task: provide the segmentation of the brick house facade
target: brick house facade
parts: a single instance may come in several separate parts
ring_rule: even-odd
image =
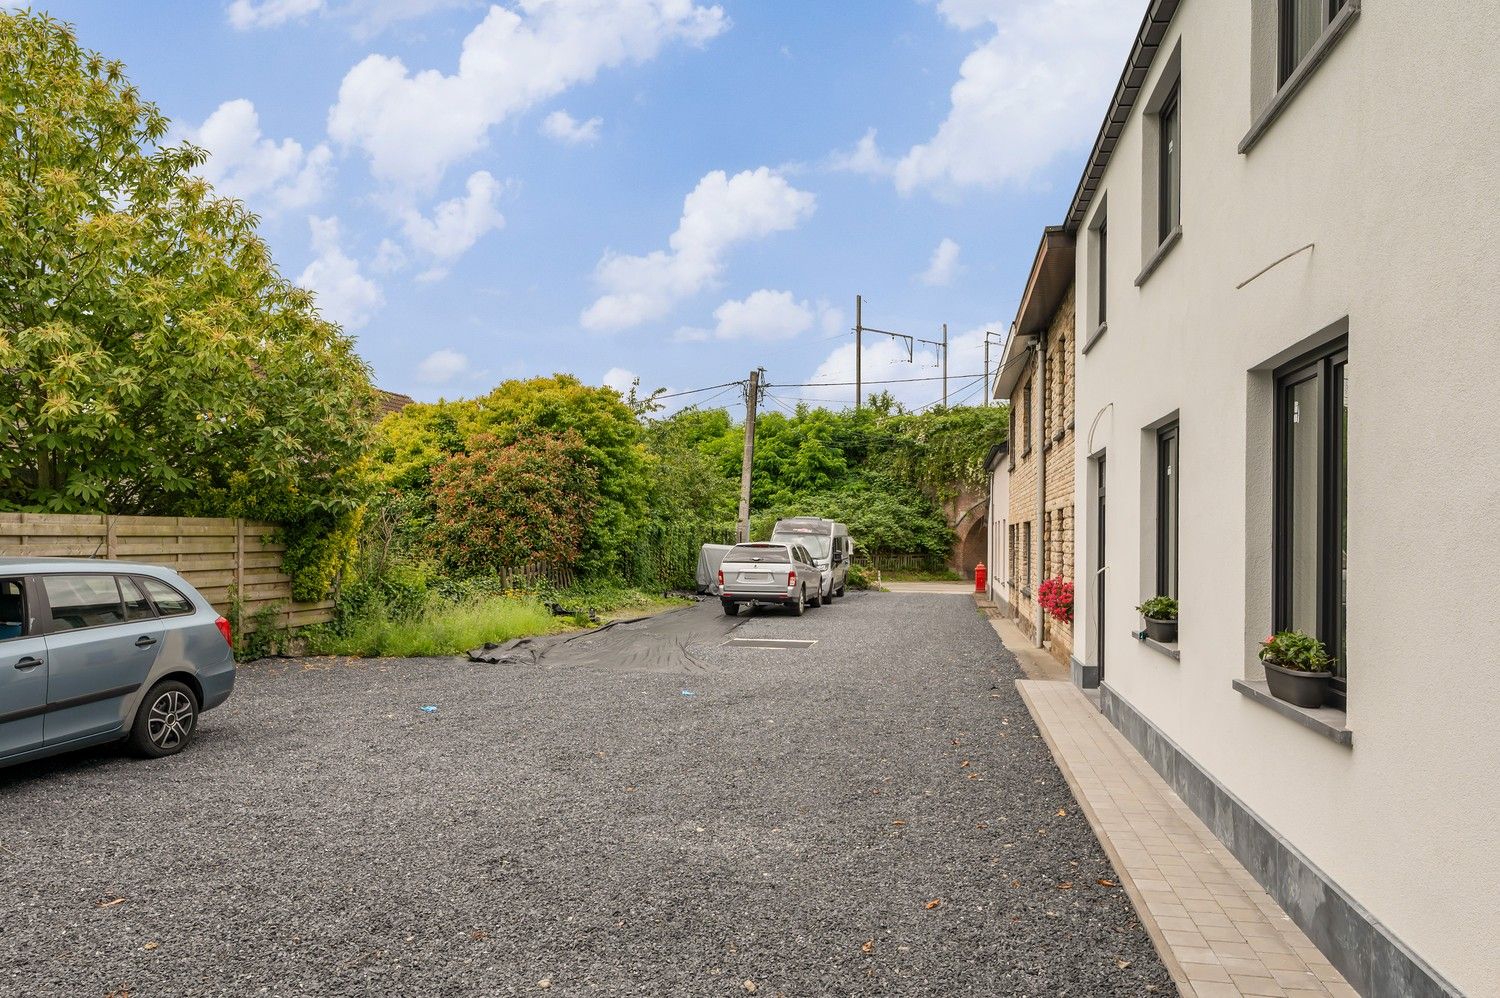
[[[1048,230],[1042,241],[993,387],[994,398],[1009,399],[1012,407],[1004,545],[1006,600],[1021,631],[1064,663],[1069,663],[1073,647],[1073,625],[1044,612],[1037,602],[1038,587],[1047,579],[1058,578],[1074,583],[1074,440],[1075,320],[1072,239],[1060,230]]]

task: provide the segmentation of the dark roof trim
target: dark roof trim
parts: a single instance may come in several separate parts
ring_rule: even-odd
[[[1079,229],[1108,164],[1120,135],[1123,131],[1165,34],[1181,0],[1151,0],[1120,79],[1108,112],[1102,125],[1066,217],[1065,228],[1071,233]]]
[[[988,453],[985,463],[986,471],[993,472],[1000,463],[1000,459],[1008,454],[1009,448],[1009,441],[1004,441],[993,446]]]
[[[1075,258],[1075,238],[1061,226],[1049,226],[1044,230],[1027,281],[993,387],[993,398],[1008,398],[1031,365],[1020,363],[1020,355],[1030,344],[1022,345],[1021,338],[1039,335],[1048,329],[1074,280]]]

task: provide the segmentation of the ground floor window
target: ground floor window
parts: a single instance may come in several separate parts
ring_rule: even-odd
[[[1178,424],[1174,423],[1159,430],[1157,436],[1157,576],[1156,594],[1178,598],[1179,476],[1178,472],[1179,450]]]
[[[1341,340],[1280,370],[1277,376],[1276,401],[1274,629],[1296,629],[1320,638],[1335,662],[1334,699],[1342,707],[1347,690],[1347,526],[1347,343]]]

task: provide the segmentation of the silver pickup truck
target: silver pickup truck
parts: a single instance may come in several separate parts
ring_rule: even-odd
[[[801,544],[780,542],[754,542],[735,545],[725,556],[718,573],[722,606],[726,615],[735,616],[741,604],[782,606],[790,608],[795,615],[802,616],[807,606],[819,607],[823,604],[825,581],[813,557]]]

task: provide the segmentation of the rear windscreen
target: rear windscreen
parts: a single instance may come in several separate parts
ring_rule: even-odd
[[[787,564],[790,560],[786,548],[778,545],[745,544],[735,546],[725,557],[725,562],[754,562],[778,564]]]

